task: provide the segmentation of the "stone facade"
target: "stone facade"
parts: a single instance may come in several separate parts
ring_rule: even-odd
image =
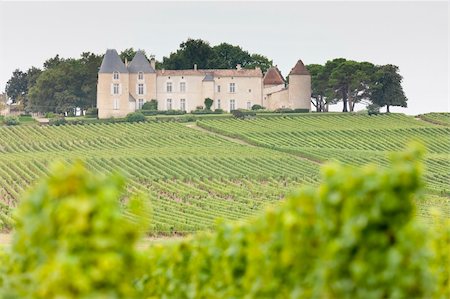
[[[110,49],[106,53],[99,71],[97,90],[97,105],[99,118],[124,117],[129,113],[141,108],[144,103],[154,99],[158,101],[158,110],[178,110],[191,111],[204,104],[205,98],[211,98],[213,102],[212,109],[222,109],[227,112],[236,109],[249,109],[256,104],[272,109],[283,108],[301,108],[310,109],[311,80],[309,74],[300,59],[290,73],[290,84],[287,86],[277,67],[271,67],[264,75],[259,68],[251,69],[243,69],[239,65],[234,69],[199,69],[195,66],[189,70],[155,70],[155,63],[154,58],[149,62],[143,53],[139,50],[130,63],[122,62],[116,50]]]

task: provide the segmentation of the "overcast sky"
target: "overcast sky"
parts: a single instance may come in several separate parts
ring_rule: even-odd
[[[339,57],[378,64],[394,64],[399,66],[404,79],[403,87],[409,100],[407,109],[394,109],[409,114],[417,114],[432,111],[449,111],[449,1],[426,2],[266,2],[165,2],[0,2],[0,90],[3,90],[14,69],[26,70],[32,66],[41,67],[45,60],[58,54],[63,57],[78,57],[83,50],[102,54],[108,48],[115,48],[119,51],[125,48],[143,49],[149,54],[154,54],[158,60],[176,50],[181,42],[190,37],[208,40],[212,46],[222,42],[238,45],[250,52],[266,55],[276,63],[285,76],[299,58],[306,64],[317,63],[324,64],[327,60]]]

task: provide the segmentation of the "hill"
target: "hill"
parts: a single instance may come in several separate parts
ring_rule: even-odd
[[[9,229],[12,223],[11,212],[25,190],[39,178],[47,175],[50,163],[56,159],[68,162],[81,159],[91,171],[99,175],[115,171],[121,172],[128,180],[127,194],[123,196],[124,203],[133,192],[144,192],[149,195],[153,209],[152,233],[157,234],[186,233],[213,228],[217,217],[228,219],[243,219],[264,207],[283,198],[288,193],[302,184],[318,185],[320,165],[326,161],[335,159],[345,163],[359,165],[370,161],[382,165],[387,164],[386,155],[401,150],[409,140],[417,140],[427,145],[426,167],[427,194],[426,201],[421,203],[419,212],[424,220],[428,218],[428,206],[437,206],[450,217],[450,127],[398,114],[371,116],[352,114],[309,114],[300,116],[264,117],[248,120],[224,119],[198,121],[197,126],[177,123],[163,123],[66,125],[58,127],[24,126],[0,128],[0,217],[3,229]]]

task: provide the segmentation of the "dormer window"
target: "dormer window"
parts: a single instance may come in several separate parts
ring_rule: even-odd
[[[113,79],[115,80],[119,80],[119,74],[116,70],[114,73],[113,71]]]
[[[144,79],[144,75],[143,72],[139,72],[138,75],[138,80],[143,80]]]

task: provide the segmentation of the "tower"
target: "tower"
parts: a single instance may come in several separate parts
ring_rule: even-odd
[[[120,58],[116,50],[112,49],[108,49],[106,52],[101,64],[98,75],[97,94],[97,106],[99,114],[98,118],[119,117],[123,117],[128,113],[129,93],[129,73],[125,65]]]
[[[129,74],[129,91],[130,89],[129,108],[130,112],[134,111],[137,109],[141,109],[144,103],[156,98],[156,72],[153,66],[150,64],[144,53],[145,52],[138,50],[132,60],[127,67]]]
[[[306,109],[311,110],[311,76],[309,72],[303,64],[302,60],[298,60],[297,64],[292,69],[289,75],[289,102],[291,106],[295,109]]]

